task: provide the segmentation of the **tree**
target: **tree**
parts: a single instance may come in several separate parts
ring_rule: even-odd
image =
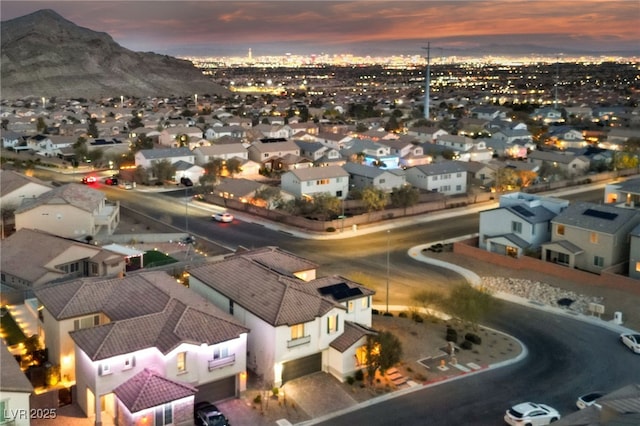
[[[382,331],[375,335],[368,335],[366,341],[365,348],[367,355],[367,374],[370,385],[373,384],[376,371],[380,371],[383,373],[396,364],[401,361],[403,351],[401,341],[389,331]]]
[[[223,172],[224,168],[224,161],[219,158],[214,158],[203,166],[204,170],[204,174],[201,178],[200,181],[203,185],[207,184],[216,185]]]
[[[515,187],[518,182],[518,176],[516,172],[513,168],[509,167],[504,167],[497,170],[496,175],[496,182],[495,184],[497,191],[503,191],[511,187]]]
[[[518,180],[520,187],[524,188],[529,186],[534,182],[537,177],[537,173],[533,171],[527,170],[519,170],[517,173]]]
[[[266,209],[272,209],[280,203],[282,199],[279,188],[270,186],[265,186],[255,192],[254,197],[255,200],[263,201],[266,205]]]
[[[85,162],[88,154],[88,148],[86,142],[88,141],[83,137],[79,137],[76,141],[72,146],[76,160],[79,161]]]
[[[88,127],[87,131],[88,135],[94,138],[98,138],[99,134],[99,132],[96,123],[97,123],[97,119],[92,117],[89,121]]]
[[[337,216],[341,211],[342,205],[340,199],[327,193],[321,193],[314,196],[311,213],[318,217],[322,220],[328,220],[332,216]]]
[[[440,292],[429,290],[420,290],[412,295],[412,300],[418,305],[423,308],[430,314],[432,307],[440,307],[445,303],[445,298]]]
[[[372,186],[368,186],[362,190],[362,198],[363,204],[367,212],[369,213],[373,211],[379,211],[384,209],[388,203],[389,197],[387,193],[380,189]]]
[[[405,215],[407,208],[413,206],[417,204],[419,200],[419,190],[409,185],[405,185],[399,188],[395,188],[390,197],[391,202],[392,206],[396,207],[400,207],[404,208]]]
[[[144,184],[148,183],[149,177],[149,173],[145,168],[141,166],[137,166],[137,167],[134,172],[133,179],[134,182],[139,183],[144,183]]]
[[[151,165],[151,172],[154,177],[159,181],[171,181],[174,179],[176,172],[176,167],[168,160],[164,159],[159,161],[153,161]]]
[[[45,133],[47,128],[47,125],[43,117],[38,117],[36,124],[37,132],[40,133]]]
[[[229,176],[232,177],[236,174],[240,173],[242,171],[241,166],[242,164],[240,160],[236,158],[232,158],[226,161],[226,169]]]
[[[447,313],[460,320],[468,323],[476,327],[479,321],[495,310],[498,305],[497,299],[493,298],[487,290],[483,289],[478,289],[467,283],[465,283],[455,287],[451,292],[444,305]]]

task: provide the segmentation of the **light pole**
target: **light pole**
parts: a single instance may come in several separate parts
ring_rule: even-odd
[[[390,312],[389,311],[389,282],[390,260],[390,230],[387,230],[387,247],[386,268],[386,313]]]

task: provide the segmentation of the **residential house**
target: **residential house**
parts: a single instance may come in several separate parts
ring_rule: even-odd
[[[24,140],[22,134],[16,132],[3,130],[0,134],[0,139],[2,143],[2,148],[7,149],[12,149],[18,151],[22,148],[24,149],[28,149]]]
[[[561,111],[550,107],[544,107],[540,108],[536,108],[532,114],[529,116],[534,120],[543,122],[545,124],[555,124],[564,122]]]
[[[376,333],[371,328],[371,299],[374,292],[354,282],[338,276],[316,278],[316,264],[274,247],[260,249],[237,253],[217,262],[195,267],[190,270],[190,288],[212,301],[216,305],[232,314],[251,330],[247,344],[247,367],[254,373],[262,376],[265,381],[278,386],[292,379],[319,371],[326,371],[342,381],[366,364],[365,346],[366,336]]]
[[[507,111],[503,108],[493,106],[489,105],[481,105],[471,109],[471,113],[472,117],[484,120],[491,120],[498,119],[505,120],[507,117]]]
[[[345,135],[343,134],[320,131],[315,137],[315,141],[320,143],[331,148],[339,150],[343,149],[347,143],[353,139],[351,136]]]
[[[174,183],[180,184],[183,178],[190,179],[194,183],[198,183],[205,172],[204,168],[198,165],[183,161],[179,161],[172,164],[175,168]]]
[[[488,188],[492,185],[496,178],[497,170],[499,169],[498,165],[487,162],[468,161],[463,163],[467,171],[467,175],[469,180],[469,184]]]
[[[122,255],[110,250],[95,245],[60,237],[46,232],[23,228],[0,242],[1,255],[0,262],[1,283],[4,291],[3,297],[12,297],[9,293],[13,290],[20,293],[16,303],[31,295],[31,291],[48,283],[76,277],[109,276],[116,276],[125,272],[127,259]],[[37,240],[38,250],[34,250],[34,244]]]
[[[568,126],[556,126],[550,128],[548,132],[548,141],[553,145],[561,149],[576,148],[583,148],[587,146],[587,143],[583,136],[582,132]]]
[[[266,184],[252,180],[241,178],[223,178],[218,185],[215,186],[213,193],[226,200],[228,199],[237,200],[244,203],[256,203],[254,197],[258,191],[259,191],[269,186]]]
[[[523,145],[531,144],[535,150],[535,146],[531,133],[526,129],[520,129],[504,128],[492,133],[491,138],[499,140],[505,142],[509,144],[517,143]]]
[[[413,167],[406,170],[406,181],[415,187],[423,190],[442,193],[446,195],[453,195],[467,193],[467,170],[462,162],[454,161],[443,161],[436,163]]]
[[[167,161],[171,164],[173,164],[179,161],[184,161],[188,163],[195,164],[195,153],[185,147],[181,147],[179,148],[144,149],[137,152],[134,155],[136,167],[142,167],[146,169],[150,169],[154,162]]]
[[[411,167],[417,165],[428,164],[432,162],[432,157],[424,154],[424,150],[422,146],[413,143],[405,138],[400,138],[396,139],[382,139],[378,142],[382,145],[389,147],[391,155],[397,155],[399,158],[399,165],[403,168]]]
[[[354,139],[344,145],[346,146],[340,151],[342,156],[345,158],[354,160],[354,162],[361,161],[365,164],[388,169],[395,169],[400,168],[399,154],[392,154],[390,147],[379,142],[375,142],[368,139]]]
[[[24,201],[34,199],[46,192],[50,191],[54,187],[38,179],[10,170],[0,169],[0,204],[5,211],[19,207]]]
[[[95,238],[101,236],[112,235],[120,221],[120,208],[119,201],[109,202],[103,192],[81,184],[70,183],[53,189],[24,203],[15,210],[15,216],[16,230],[27,228],[42,230],[62,237],[78,239],[89,237]]]
[[[486,147],[492,152],[494,156],[502,157],[523,159],[527,157],[530,145],[526,143],[515,142],[509,143],[503,140],[490,138],[484,140]]]
[[[203,132],[200,128],[193,126],[176,126],[174,127],[168,127],[162,130],[158,138],[159,144],[164,147],[177,148],[188,144],[190,140],[195,139],[196,141],[204,138]]]
[[[542,260],[596,273],[600,272],[606,268],[629,260],[630,247],[629,236],[633,230],[640,222],[640,211],[633,209],[623,208],[584,202],[577,202],[571,204],[561,213],[552,220],[552,232],[551,241],[542,245]]]
[[[528,162],[535,164],[542,168],[547,168],[547,175],[559,175],[563,177],[572,177],[581,176],[587,173],[590,165],[590,160],[586,157],[581,155],[577,156],[571,152],[565,151],[548,151],[536,150],[528,154]]]
[[[288,171],[281,176],[281,189],[292,194],[297,198],[305,197],[312,198],[318,194],[328,194],[343,199],[347,198],[349,187],[349,173],[340,166],[321,167],[305,168]]]
[[[232,158],[236,158],[242,160],[248,160],[248,152],[244,145],[238,142],[239,143],[219,144],[215,144],[208,146],[199,147],[194,149],[193,153],[195,157],[195,163],[198,165],[203,166],[215,159],[228,160]]]
[[[489,121],[485,119],[465,117],[458,120],[457,126],[457,134],[461,136],[473,137],[479,135],[489,135],[486,127]]]
[[[292,141],[280,138],[276,139],[264,139],[253,142],[247,149],[249,159],[263,165],[264,167],[271,168],[273,167],[273,162],[289,154],[300,156],[300,148]]]
[[[593,114],[592,108],[587,106],[576,106],[572,107],[565,107],[566,114],[569,119],[575,119],[586,120],[591,121]]]
[[[0,369],[0,425],[15,426],[29,426],[31,417],[30,402],[30,396],[33,392],[33,387],[27,377],[18,364],[6,345],[3,339],[0,339],[0,364],[3,366]]]
[[[569,201],[556,198],[539,196],[518,192],[502,195],[500,198],[499,207],[480,212],[479,238],[479,247],[488,251],[514,257],[520,257],[528,250],[538,249],[542,243],[549,241],[551,236],[551,220],[569,206]]]
[[[373,166],[369,166],[364,164],[354,163],[349,162],[342,165],[343,169],[349,173],[349,189],[356,188],[361,190],[370,187],[382,190],[386,192],[391,192],[395,189],[400,188],[406,184],[404,173],[401,169],[397,169],[387,170]]]
[[[65,136],[43,135],[39,134],[32,137],[27,138],[26,143],[28,148],[45,157],[55,157],[62,154],[64,148],[71,148],[76,141],[76,140],[69,136]]]
[[[604,203],[612,204],[618,207],[623,207],[636,208],[640,207],[640,178],[632,178],[625,180],[612,183],[605,186],[604,199]]]
[[[629,277],[636,279],[640,279],[640,224],[631,231],[630,236],[630,246],[629,269]]]
[[[247,129],[245,127],[238,125],[226,125],[224,126],[215,126],[207,128],[204,133],[205,138],[209,141],[214,141],[222,137],[228,136],[234,138],[243,139],[245,138]]]
[[[293,140],[300,149],[300,155],[308,159],[313,162],[314,166],[323,167],[330,165],[343,165],[346,161],[342,156],[339,150],[329,147],[318,142],[314,142],[299,140]]]
[[[630,128],[614,127],[609,130],[606,137],[606,144],[614,149],[613,146],[616,146],[618,151],[630,138],[640,138],[640,129],[636,128]]]
[[[430,127],[411,127],[407,132],[408,135],[414,138],[419,142],[424,143],[434,143],[440,137],[444,135],[448,134],[448,132],[442,129]]]
[[[230,315],[216,307],[191,290],[179,284],[164,271],[138,273],[113,279],[81,279],[59,283],[39,289],[35,294],[42,305],[42,326],[51,364],[60,365],[61,375],[66,381],[75,382],[77,390],[77,403],[87,416],[95,416],[95,423],[100,425],[103,417],[114,419],[152,408],[150,420],[153,424],[153,412],[158,410],[165,415],[163,424],[167,424],[167,409],[171,418],[180,424],[192,421],[193,407],[184,407],[194,392],[190,389],[178,395],[171,401],[159,401],[157,406],[134,408],[124,389],[152,376],[169,381],[172,386],[190,386],[196,388],[206,399],[217,400],[236,396],[246,388],[246,357],[248,329]],[[118,412],[122,405],[126,406],[128,413]]]

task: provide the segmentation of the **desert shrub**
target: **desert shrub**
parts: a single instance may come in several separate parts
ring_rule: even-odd
[[[355,378],[351,376],[349,376],[346,378],[346,382],[350,385],[351,385],[355,382]]]
[[[398,314],[398,317],[403,318],[407,318],[408,316],[407,312],[403,311]]]
[[[379,315],[380,313],[378,309],[372,309],[372,315]]]
[[[389,317],[393,317],[394,316],[393,313],[389,312],[385,312],[384,311],[383,316]]]
[[[456,343],[457,343],[458,338],[457,331],[454,329],[450,327],[447,327],[446,336],[446,341],[450,341]]]
[[[364,380],[364,374],[363,370],[357,370],[354,375],[355,380],[360,381]]]
[[[327,227],[326,230],[326,232],[334,232],[336,231],[335,227]]]
[[[419,313],[415,312],[413,313],[412,314],[412,318],[415,322],[419,323],[423,323],[423,318]]]
[[[479,345],[482,341],[481,337],[474,333],[467,333],[465,336],[465,340],[470,341],[471,343]]]
[[[473,348],[473,344],[471,341],[467,340],[464,340],[460,345],[461,348],[467,350],[469,350]]]
[[[253,400],[254,403],[256,404],[260,404],[262,399],[261,396],[261,394],[257,394]]]

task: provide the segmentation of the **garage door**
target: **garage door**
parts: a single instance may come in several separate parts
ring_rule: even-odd
[[[282,379],[283,384],[288,381],[300,377],[316,372],[321,371],[322,359],[322,353],[312,355],[287,362],[283,364]]]
[[[198,387],[198,391],[195,397],[195,402],[206,401],[213,402],[236,397],[236,379],[235,375],[230,377],[202,385]]]

